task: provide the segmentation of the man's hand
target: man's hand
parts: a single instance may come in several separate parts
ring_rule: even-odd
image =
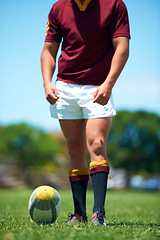
[[[52,105],[54,105],[57,101],[59,99],[59,95],[58,91],[56,87],[50,83],[49,83],[44,86],[45,90],[46,98],[48,102]]]
[[[94,104],[95,102],[101,105],[105,105],[107,104],[109,99],[111,95],[111,90],[109,85],[108,87],[108,85],[104,83],[100,85],[96,90],[94,94],[94,98],[93,100]]]
[[[52,77],[54,73],[55,69],[55,65],[57,52],[59,47],[60,42],[45,42],[43,50],[41,56],[41,65],[43,78],[44,86],[45,90],[46,98],[50,104],[54,105],[59,98],[59,94],[56,87],[51,83],[52,81]]]

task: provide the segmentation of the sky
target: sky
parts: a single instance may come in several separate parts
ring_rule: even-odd
[[[53,131],[60,131],[58,120],[50,118],[48,114],[49,105],[45,98],[40,63],[40,56],[43,48],[45,35],[45,27],[47,22],[48,14],[55,0],[29,0],[25,1],[19,0],[0,0],[0,125],[4,125],[15,124],[24,122],[43,129],[48,132]],[[124,0],[128,10],[130,25],[131,36],[130,45],[130,54],[129,59],[121,75],[114,86],[113,93],[114,104],[117,111],[121,110],[136,111],[142,110],[160,115],[160,48],[159,44],[160,34],[160,14],[160,0]],[[56,79],[57,69],[52,81],[54,83]]]

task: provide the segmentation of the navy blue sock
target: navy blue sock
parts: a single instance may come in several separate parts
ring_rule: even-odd
[[[91,179],[94,195],[94,202],[93,213],[97,211],[104,211],[105,200],[107,189],[108,172],[97,172],[91,175]]]
[[[83,217],[84,221],[85,220],[87,219],[86,214],[86,193],[87,189],[88,181],[73,181],[75,182],[71,182],[71,187],[73,196],[75,212],[73,213],[76,213]]]

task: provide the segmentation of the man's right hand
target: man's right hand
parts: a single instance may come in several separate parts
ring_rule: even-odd
[[[53,84],[49,83],[47,84],[45,84],[44,89],[45,87],[45,92],[47,101],[52,105],[54,105],[57,101],[59,98],[59,94],[57,89]]]

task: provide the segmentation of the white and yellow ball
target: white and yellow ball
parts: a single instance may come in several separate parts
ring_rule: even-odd
[[[40,186],[35,189],[31,195],[29,201],[29,212],[32,219],[34,221],[39,224],[50,224],[54,222],[58,217],[60,212],[61,206],[61,199],[59,194],[57,190],[52,187],[48,186]]]

